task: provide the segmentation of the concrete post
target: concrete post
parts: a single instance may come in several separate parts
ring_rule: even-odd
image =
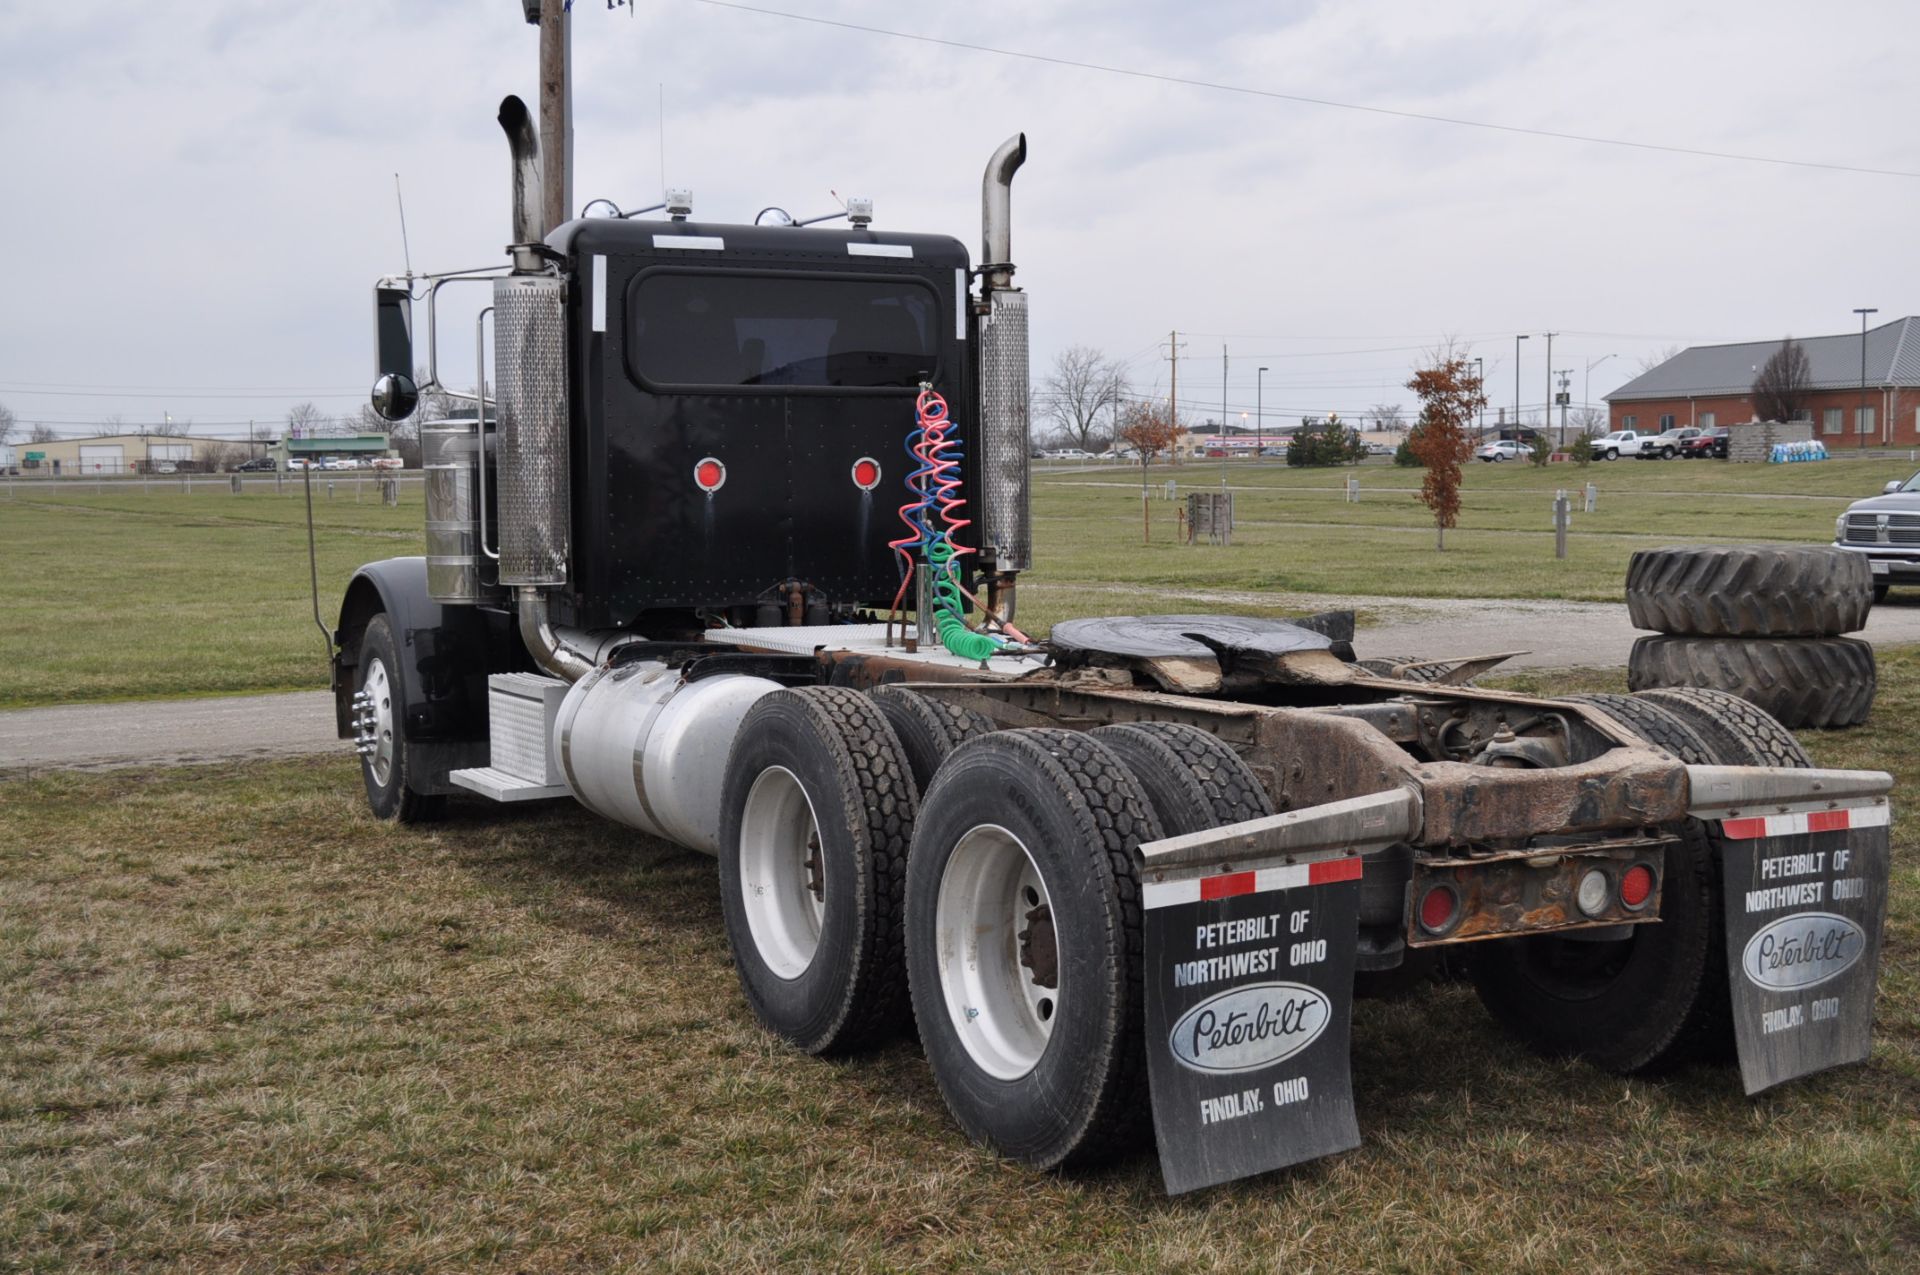
[[[1566,490],[1557,490],[1553,503],[1553,519],[1555,534],[1555,555],[1557,559],[1565,559],[1567,555],[1567,537],[1570,521],[1570,503]]]

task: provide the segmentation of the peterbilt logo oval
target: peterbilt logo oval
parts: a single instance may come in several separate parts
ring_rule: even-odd
[[[1858,961],[1866,949],[1866,934],[1850,919],[1829,913],[1807,912],[1780,918],[1754,934],[1743,950],[1742,969],[1753,984],[1769,990],[1790,990],[1813,986],[1839,976]]]
[[[1284,982],[1247,985],[1222,992],[1189,1009],[1175,1024],[1168,1041],[1175,1057],[1185,1067],[1207,1073],[1243,1072],[1265,1067],[1303,1050],[1321,1034],[1331,1018],[1330,1000],[1314,987]]]

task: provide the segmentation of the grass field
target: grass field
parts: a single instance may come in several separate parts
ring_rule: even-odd
[[[1841,459],[1821,464],[1735,466],[1713,462],[1617,462],[1588,468],[1470,465],[1460,526],[1438,553],[1429,517],[1412,495],[1420,472],[1375,464],[1348,470],[1295,470],[1280,463],[1228,465],[1239,526],[1231,547],[1177,544],[1174,503],[1151,500],[1152,542],[1144,545],[1137,470],[1035,467],[1036,569],[1022,580],[1022,619],[1039,631],[1074,615],[1204,609],[1257,613],[1269,609],[1257,596],[1197,601],[1161,596],[1171,588],[1222,593],[1617,600],[1631,551],[1662,543],[1724,539],[1820,543],[1831,539],[1833,519],[1846,503],[1912,471],[1907,461]],[[202,483],[193,495],[130,483],[68,486],[53,492],[22,481],[0,503],[0,598],[1,708],[70,701],[294,689],[325,684],[323,649],[311,617],[303,504],[297,483],[278,496],[264,482],[239,495]],[[367,560],[422,551],[422,490],[408,483],[398,509],[378,505],[372,481],[340,478],[333,499],[316,501],[322,614],[329,624],[351,570]],[[1568,560],[1553,558],[1551,492],[1585,479],[1601,487],[1597,512],[1575,515]],[[1171,477],[1182,491],[1219,485],[1218,461],[1154,469],[1156,485]],[[1363,482],[1360,503],[1345,504],[1340,490],[1350,473]]]
[[[1920,811],[1900,806],[1894,841],[1897,872],[1872,1061],[1746,1099],[1731,1071],[1698,1070],[1653,1083],[1532,1057],[1503,1037],[1462,984],[1356,1008],[1353,1062],[1364,1147],[1349,1154],[1180,1199],[1164,1199],[1148,1153],[1081,1177],[1039,1176],[996,1161],[956,1131],[911,1041],[840,1063],[796,1057],[755,1028],[733,981],[711,864],[568,809],[472,810],[424,831],[374,823],[349,760],[38,778],[0,784],[0,1271],[924,1270],[1913,1271],[1920,1253]],[[1821,763],[1891,766],[1904,789],[1920,781],[1920,653],[1886,658],[1880,705],[1868,728],[1807,739]]]

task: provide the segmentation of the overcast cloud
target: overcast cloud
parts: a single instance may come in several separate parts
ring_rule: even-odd
[[[1554,365],[1573,369],[1576,402],[1591,359],[1595,400],[1662,345],[1848,331],[1857,305],[1891,318],[1914,311],[1911,227],[1920,180],[1745,163],[1530,137],[1221,93],[868,35],[683,0],[642,0],[636,13],[579,0],[575,14],[576,202],[604,194],[629,207],[657,201],[661,178],[659,95],[664,84],[666,181],[694,188],[697,219],[744,221],[769,202],[803,215],[831,209],[829,190],[873,196],[879,227],[955,234],[977,250],[980,170],[997,142],[1024,129],[1032,151],[1014,189],[1014,257],[1034,299],[1036,368],[1074,342],[1127,358],[1138,389],[1166,388],[1166,334],[1182,332],[1181,399],[1197,415],[1218,413],[1223,343],[1232,351],[1228,410],[1250,408],[1261,363],[1269,421],[1396,400],[1418,349],[1452,334],[1485,358],[1493,403],[1513,400],[1513,333],[1555,330]],[[0,321],[0,404],[73,434],[114,413],[134,424],[168,411],[210,434],[281,419],[291,401],[355,411],[371,378],[370,283],[403,263],[392,176],[401,173],[415,268],[491,265],[507,238],[506,152],[493,116],[504,93],[533,97],[537,36],[511,0],[336,0],[323,4],[163,0],[143,5],[13,4],[0,11],[0,117],[12,174],[0,212],[10,263]],[[895,5],[766,0],[766,7],[1067,58],[1403,110],[1711,150],[1919,172],[1920,90],[1908,59],[1920,14],[1910,2],[1543,5],[1485,1]],[[1537,408],[1546,393],[1543,340],[1526,347],[1522,399]],[[448,380],[470,379],[471,328],[448,338]]]

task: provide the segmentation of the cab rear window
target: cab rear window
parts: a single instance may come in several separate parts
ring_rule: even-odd
[[[915,389],[921,380],[937,379],[939,298],[931,287],[914,278],[687,269],[656,269],[642,272],[630,286],[627,299],[626,350],[629,369],[642,384],[657,390]]]

